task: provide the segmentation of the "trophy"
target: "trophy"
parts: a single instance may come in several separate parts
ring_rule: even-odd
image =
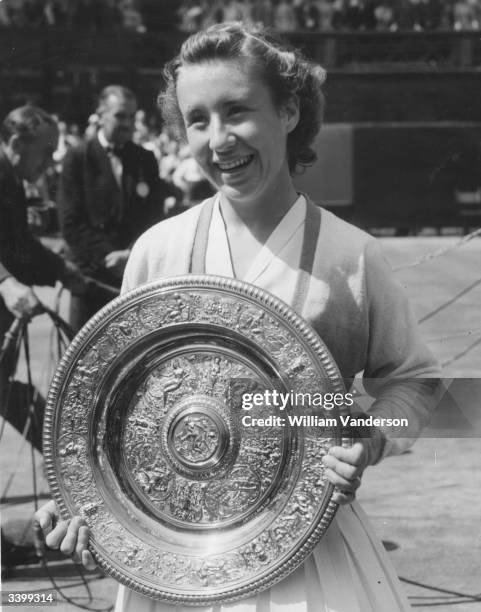
[[[320,541],[335,513],[336,505],[331,499],[333,487],[325,478],[322,459],[332,445],[347,444],[337,418],[345,409],[322,399],[343,396],[344,386],[339,371],[322,341],[304,320],[280,300],[256,286],[223,277],[188,275],[148,284],[114,300],[93,317],[75,338],[63,358],[52,381],[45,414],[44,451],[47,478],[62,517],[83,516],[91,531],[90,549],[101,568],[120,582],[146,596],[177,604],[205,605],[245,598],[271,586],[295,570]]]

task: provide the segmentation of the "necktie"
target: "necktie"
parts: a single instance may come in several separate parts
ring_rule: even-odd
[[[122,188],[122,178],[123,166],[121,156],[121,149],[118,147],[110,146],[106,149],[109,156],[110,161],[113,173],[116,180],[120,188]]]
[[[122,219],[124,204],[124,199],[122,178],[123,172],[123,165],[121,156],[122,154],[122,149],[118,147],[110,146],[106,149],[110,162],[113,174],[119,187],[116,216],[118,221]]]

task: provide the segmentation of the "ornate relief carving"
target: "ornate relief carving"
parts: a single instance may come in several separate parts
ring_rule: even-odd
[[[242,395],[272,390],[302,392],[342,391],[342,381],[326,349],[308,326],[281,302],[251,286],[218,277],[182,277],[142,288],[113,302],[84,328],[71,346],[54,379],[46,413],[46,458],[49,483],[64,514],[81,514],[91,528],[93,549],[101,566],[119,580],[145,594],[178,603],[208,603],[240,597],[267,587],[291,571],[300,555],[306,555],[325,530],[335,510],[323,472],[322,457],[340,437],[338,430],[290,428],[278,423],[243,426]],[[265,402],[250,413],[260,419],[280,413]],[[318,516],[320,507],[326,507],[322,517]],[[288,406],[282,417],[295,408]]]

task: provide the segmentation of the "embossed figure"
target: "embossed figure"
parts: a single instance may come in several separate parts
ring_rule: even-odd
[[[345,381],[363,372],[365,389],[374,397],[372,416],[408,416],[409,430],[369,428],[369,436],[360,438],[349,448],[333,446],[318,460],[323,478],[334,486],[333,498],[340,506],[324,537],[301,566],[277,585],[242,602],[215,606],[218,611],[274,609],[281,602],[286,611],[299,612],[315,602],[316,609],[340,612],[407,612],[409,605],[393,569],[355,497],[364,470],[389,455],[403,452],[426,424],[435,404],[433,393],[439,371],[436,362],[422,342],[401,286],[395,282],[377,240],[312,203],[307,196],[296,191],[292,177],[297,169],[315,162],[313,143],[322,123],[324,70],[261,30],[236,23],[223,23],[192,35],[184,43],[178,57],[166,67],[166,87],[160,99],[165,119],[188,142],[192,154],[218,194],[184,213],[154,226],[138,240],[131,253],[124,275],[123,292],[153,280],[188,273],[208,273],[242,280],[270,292],[288,304],[312,325],[332,354]],[[238,464],[224,481],[200,483],[185,477],[169,500],[174,515],[196,521],[205,507],[212,516],[237,511],[242,504],[255,505],[261,476]],[[239,547],[231,558],[239,582],[248,579],[279,549],[283,555],[316,511],[309,490],[320,480],[317,472],[315,478],[295,489],[285,508],[293,519],[278,519],[269,528],[269,541],[253,534],[242,555]],[[243,326],[246,335],[279,354],[284,366],[299,370],[304,356],[291,349],[289,339],[276,333],[275,324],[247,308],[239,311],[238,324]],[[52,530],[57,510],[49,504],[37,513],[50,545],[61,545],[66,552],[79,551],[85,564],[93,563],[86,549],[88,530],[74,518],[69,528],[62,521]],[[115,612],[173,612],[173,605],[155,601],[121,586]],[[187,564],[166,565],[165,573],[177,584],[197,584],[188,573]],[[195,580],[227,584],[229,574],[206,563]],[[253,447],[247,451],[254,458],[258,451]],[[333,588],[333,575],[342,588]],[[300,373],[306,381],[308,367]]]
[[[164,308],[163,317],[164,321],[168,322],[172,322],[177,320],[181,318],[186,305],[182,299],[181,295],[174,295],[173,297],[162,301],[162,304]]]
[[[188,372],[177,362],[175,362],[169,370],[158,375],[150,381],[146,391],[147,397],[155,402],[161,401],[160,409],[166,408],[167,397],[169,393],[174,391],[180,387]]]
[[[206,418],[192,416],[185,418],[181,426],[174,436],[174,443],[178,452],[186,458],[194,462],[206,460],[211,456],[217,446],[218,438],[218,434],[216,429],[212,422]]]

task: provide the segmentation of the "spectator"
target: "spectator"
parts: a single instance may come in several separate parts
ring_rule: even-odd
[[[319,13],[319,31],[323,32],[328,31],[333,29],[334,3],[332,0],[319,0],[317,5]]]
[[[179,30],[186,32],[194,32],[200,29],[204,12],[202,6],[198,0],[187,0],[182,3],[178,11],[178,15],[180,20]]]
[[[146,28],[143,22],[141,14],[138,9],[134,0],[122,0],[118,6],[120,13],[124,29],[137,32],[138,33],[146,33]]]
[[[65,121],[57,120],[57,125],[59,133],[58,145],[53,155],[53,157],[55,164],[55,170],[59,173],[61,172],[63,160],[68,150],[71,148],[72,144],[71,140],[69,138],[68,129],[67,125]]]
[[[454,30],[474,30],[479,29],[479,25],[477,5],[477,1],[464,0],[460,0],[455,3],[453,8],[454,26]]]
[[[55,120],[43,110],[32,106],[24,106],[10,112],[0,129],[1,140],[0,145],[0,345],[3,345],[6,333],[15,318],[30,318],[40,310],[40,304],[31,285],[54,285],[58,279],[68,288],[79,293],[85,291],[85,282],[77,268],[48,249],[32,236],[27,224],[26,196],[22,182],[34,183],[39,180],[52,162],[52,156],[57,145],[58,131]],[[18,383],[8,384],[8,374],[12,363],[0,362],[0,407],[2,414],[14,427],[23,432],[29,413],[29,393],[25,385]],[[37,426],[29,429],[28,438],[37,449],[41,451],[41,426],[44,402],[37,392],[35,398]]]
[[[67,136],[67,140],[70,146],[75,146],[79,145],[82,141],[82,136],[81,138],[80,130],[78,124],[74,123],[70,125],[69,130]]]
[[[274,6],[273,15],[273,25],[274,29],[280,32],[288,32],[298,30],[298,23],[295,9],[291,0],[279,0],[277,4]]]
[[[0,2],[0,26],[9,26],[11,22],[10,17],[10,13],[9,8],[6,1],[5,0],[2,2]]]
[[[135,123],[134,128],[133,141],[137,144],[143,146],[150,141],[150,131],[147,123],[145,110],[139,108],[135,114]]]
[[[115,85],[106,87],[101,93],[97,111],[100,129],[95,137],[68,152],[65,158],[59,189],[59,215],[65,239],[80,269],[100,283],[119,289],[124,266],[130,252],[131,245],[140,234],[164,216],[163,204],[165,199],[173,194],[173,190],[160,180],[155,155],[132,142],[135,115],[137,108],[135,96],[130,90]],[[99,309],[115,296],[111,292],[99,290],[96,294],[72,296],[71,313],[71,325],[77,330]]]
[[[267,27],[271,27],[273,24],[273,6],[271,0],[260,0],[256,2],[253,2],[253,6],[251,12],[253,22],[262,26]]]
[[[308,30],[315,31],[319,30],[320,21],[319,10],[317,6],[317,3],[312,0],[304,0],[299,6],[297,10],[297,18],[298,24],[301,30]]]
[[[214,24],[219,23],[223,21],[224,13],[224,6],[222,0],[205,0],[204,5],[202,19],[202,27],[207,27]]]
[[[397,29],[397,25],[394,20],[394,12],[391,6],[386,2],[384,3],[380,3],[375,9],[376,29],[379,31],[394,31]]]
[[[95,138],[99,128],[99,117],[97,113],[92,113],[88,118],[87,122],[87,126],[85,130],[85,138],[88,140]]]
[[[223,21],[229,22],[234,21],[242,21],[249,17],[246,12],[246,8],[244,3],[239,0],[225,0],[224,6],[224,10]]]
[[[163,146],[162,156],[159,165],[160,177],[168,182],[172,182],[172,177],[179,162],[179,143],[174,139],[169,139]]]
[[[181,190],[184,195],[183,202],[183,207],[188,208],[201,202],[206,198],[214,194],[214,192],[210,184],[202,173],[198,164],[192,156],[188,145],[184,145],[179,152],[180,159],[172,177],[173,184]]]

